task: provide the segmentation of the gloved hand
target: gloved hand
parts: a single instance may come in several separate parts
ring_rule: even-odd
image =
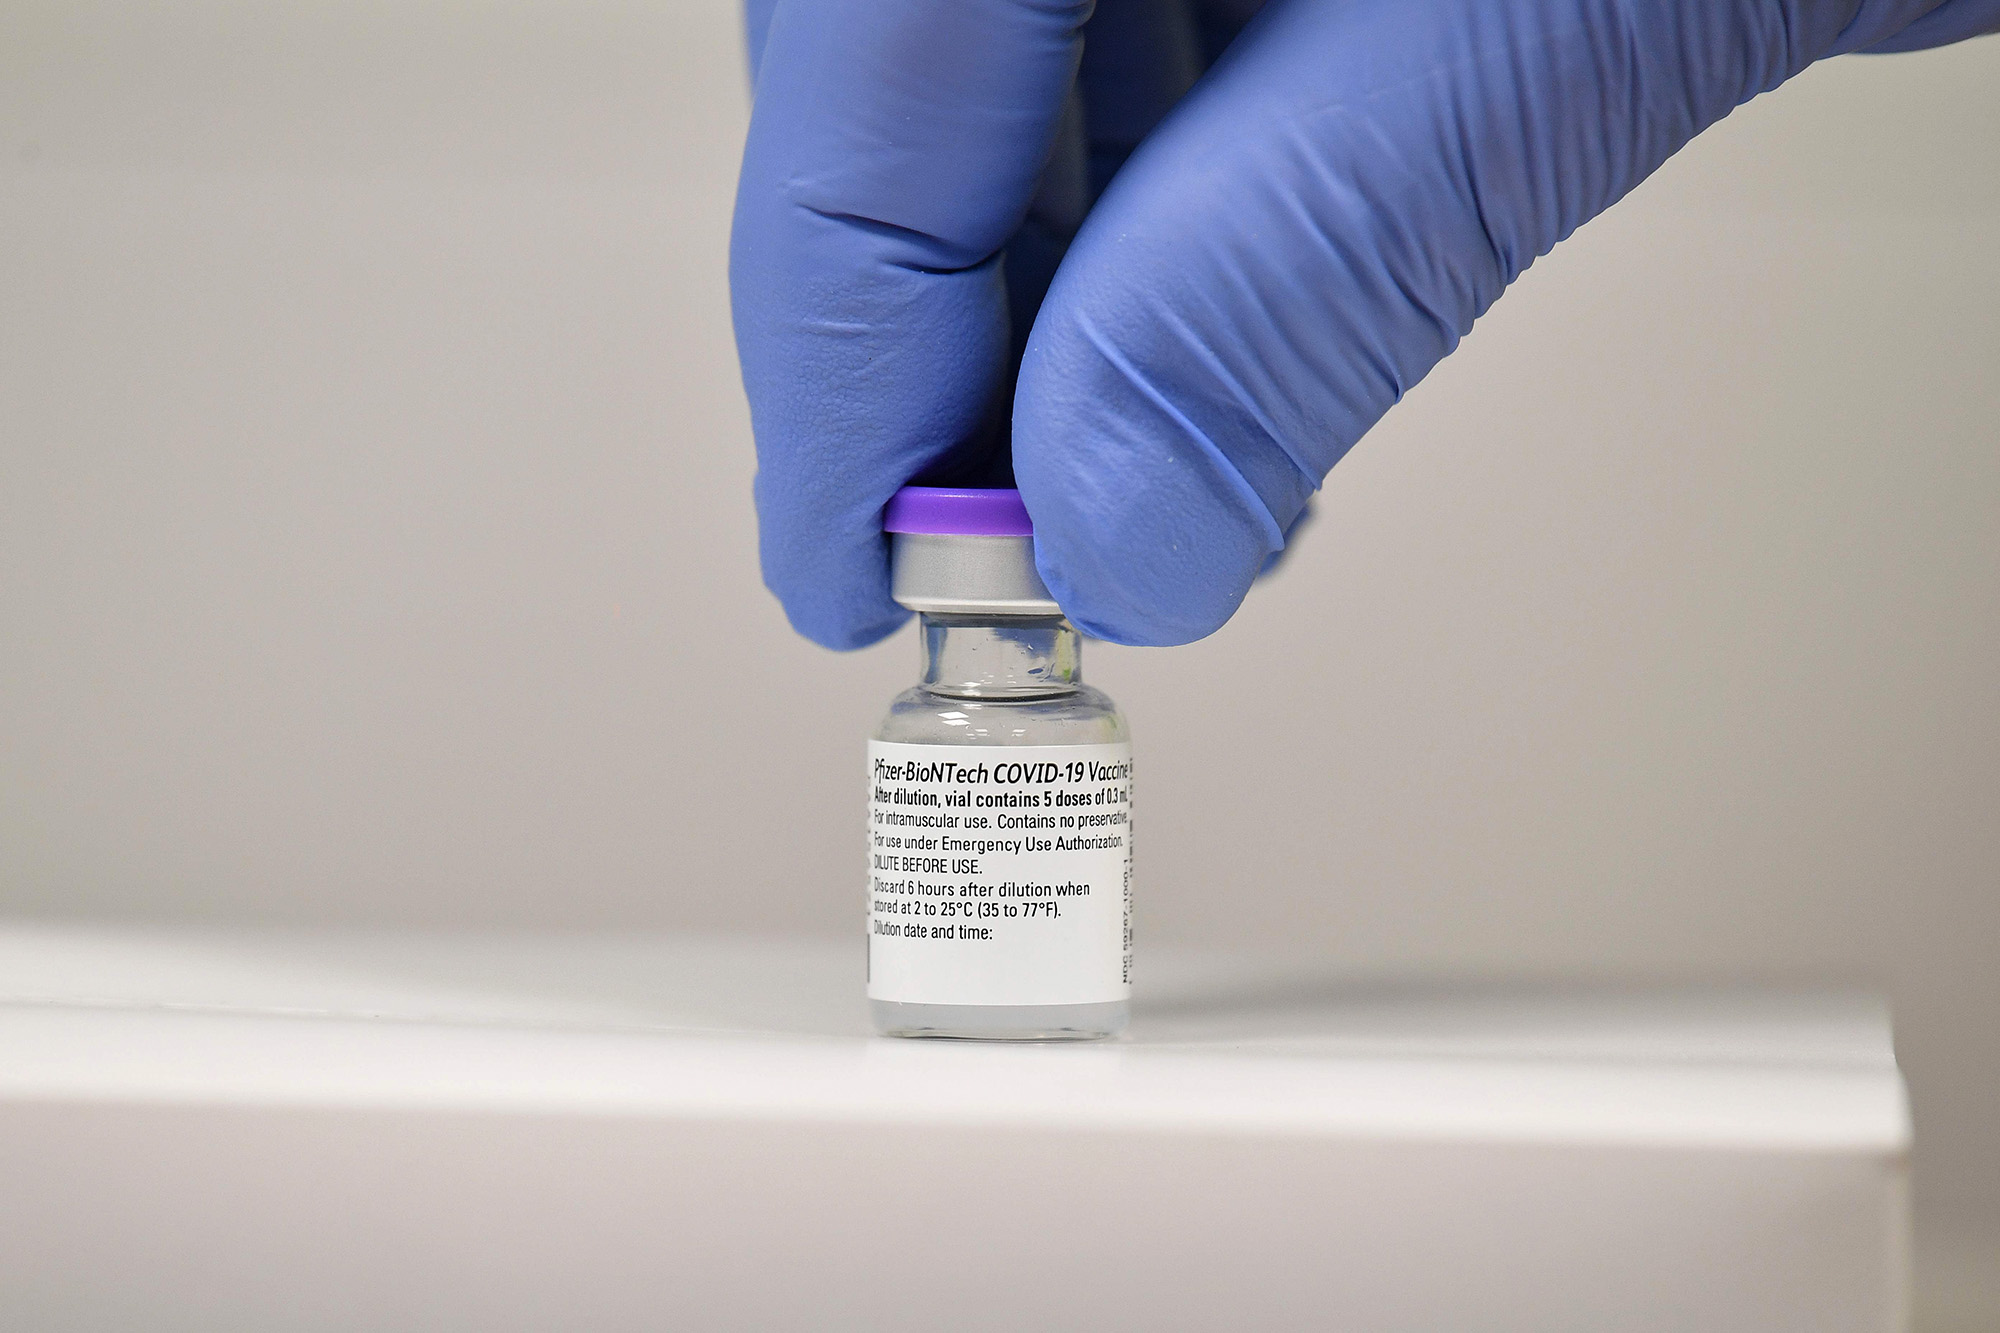
[[[1278,0],[1246,26],[1210,1],[1060,0],[775,0],[753,0],[749,23],[757,95],[736,208],[730,272],[736,331],[759,449],[757,496],[765,577],[800,632],[830,647],[860,647],[894,630],[905,614],[890,601],[879,510],[903,483],[1003,484],[1009,460],[1034,521],[1043,578],[1079,628],[1120,643],[1173,644],[1207,635],[1226,621],[1327,472],[1404,391],[1419,381],[1530,262],[1622,196],[1704,128],[1823,57],[1852,50],[1910,50],[2000,29],[2000,0]]]

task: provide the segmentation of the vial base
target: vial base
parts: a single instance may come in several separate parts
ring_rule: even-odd
[[[1129,1018],[1128,1000],[1072,1005],[942,1005],[870,1000],[876,1031],[885,1036],[1025,1041],[1077,1041],[1109,1038],[1123,1031]]]

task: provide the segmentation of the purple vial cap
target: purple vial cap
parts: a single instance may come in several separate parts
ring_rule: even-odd
[[[936,535],[982,536],[1033,536],[1033,526],[1017,489],[905,486],[892,497],[884,509],[883,528],[885,532]]]

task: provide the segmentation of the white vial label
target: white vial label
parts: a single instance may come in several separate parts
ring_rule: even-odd
[[[1131,750],[1130,743],[1023,747],[951,746],[870,741],[869,997],[904,1003],[971,1005],[1063,1005],[1116,1001],[1129,997],[1131,858]]]

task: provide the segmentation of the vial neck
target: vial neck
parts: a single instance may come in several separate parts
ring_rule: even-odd
[[[1009,617],[922,614],[920,620],[923,660],[923,686],[937,694],[976,699],[1020,699],[1061,695],[1075,691],[1080,683],[1081,635],[1061,616]]]

